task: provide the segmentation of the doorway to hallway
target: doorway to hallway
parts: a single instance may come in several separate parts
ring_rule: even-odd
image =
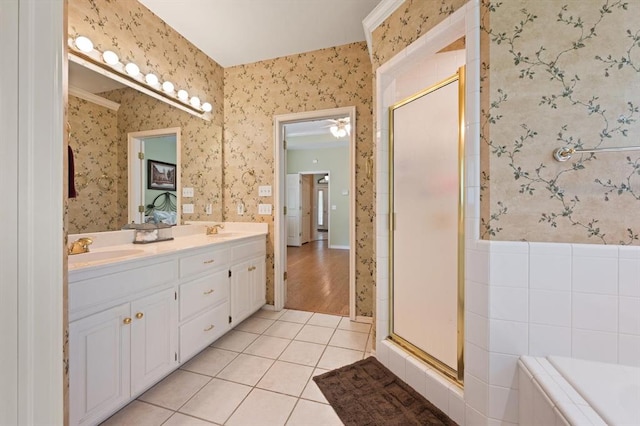
[[[354,316],[355,294],[354,258],[352,248],[354,236],[353,211],[355,207],[353,198],[354,170],[354,146],[355,110],[351,107],[276,117],[276,136],[279,142],[276,155],[278,190],[275,200],[276,212],[280,205],[284,215],[276,218],[276,244],[275,263],[276,269],[275,306],[333,314]],[[285,272],[282,282],[278,283],[279,271]],[[307,127],[303,131],[316,133],[300,134],[300,127]]]

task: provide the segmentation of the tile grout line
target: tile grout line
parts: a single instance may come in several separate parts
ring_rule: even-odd
[[[301,396],[313,379],[315,370],[326,370],[318,365],[329,347],[362,353],[363,359],[367,352],[367,346],[372,337],[370,324],[368,333],[344,328],[340,328],[343,320],[349,318],[339,315],[323,314],[341,318],[335,326],[329,326],[309,323],[317,313],[313,312],[304,322],[287,321],[280,319],[283,315],[296,310],[286,310],[275,319],[255,316],[255,318],[270,320],[271,324],[259,333],[235,329],[237,331],[257,336],[240,351],[232,350],[222,347],[214,347],[215,342],[204,348],[189,360],[186,365],[210,348],[232,353],[233,357],[216,372],[215,376],[187,369],[182,366],[173,372],[182,371],[209,379],[201,386],[183,403],[176,409],[165,407],[156,403],[139,399],[144,393],[135,399],[141,403],[147,404],[171,412],[169,416],[162,424],[166,423],[177,413],[213,424],[214,422],[180,411],[207,386],[212,383],[214,379],[251,388],[245,396],[236,406],[229,416],[225,420],[223,424],[227,423],[254,390],[258,389],[262,391],[289,397],[296,399],[285,423],[289,421],[301,399],[314,403],[331,406],[328,402],[323,402]],[[277,362],[306,367],[312,369],[310,376],[306,381],[299,395],[291,395],[283,392],[257,387]],[[250,385],[218,377],[229,365],[238,359],[240,355],[250,356],[272,361],[269,366],[254,385]],[[311,365],[280,359],[293,342],[305,343],[324,346],[316,362]],[[256,342],[261,336],[271,337],[289,341],[276,358],[272,358],[244,352]],[[329,344],[339,330],[350,333],[367,334],[364,350],[358,350],[342,346],[336,346]],[[331,335],[325,344],[296,339],[307,325],[321,328],[332,329]],[[278,322],[302,325],[292,338],[264,334]]]

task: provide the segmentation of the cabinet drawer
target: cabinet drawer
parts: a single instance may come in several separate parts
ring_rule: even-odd
[[[212,271],[223,268],[227,268],[230,260],[230,253],[228,249],[221,249],[217,250],[210,250],[189,256],[183,257],[179,260],[180,278],[191,276],[208,271]]]
[[[229,283],[228,272],[225,268],[225,270],[217,272],[184,284],[180,285],[180,322],[199,312],[212,307],[224,301],[228,300],[229,292]]]
[[[131,300],[132,295],[144,293],[153,288],[173,286],[177,278],[178,271],[175,259],[138,267],[131,267],[130,269],[116,272],[108,272],[104,275],[84,280],[69,283],[69,321],[73,321],[102,310],[109,303],[113,304]]]
[[[228,301],[213,309],[203,313],[186,323],[180,327],[180,362],[183,363],[199,351],[210,344],[219,337],[229,330],[229,321],[228,323],[229,310]]]
[[[247,243],[237,245],[232,248],[233,252],[233,256],[232,257],[234,262],[241,260],[266,254],[266,243],[264,238]]]

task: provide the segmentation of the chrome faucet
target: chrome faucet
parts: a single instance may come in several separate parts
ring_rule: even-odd
[[[219,229],[224,229],[224,225],[222,224],[215,224],[212,226],[207,226],[206,229],[206,235],[212,235],[217,234],[219,233]]]
[[[89,252],[89,246],[93,243],[92,239],[84,237],[86,238],[80,238],[69,245],[68,250],[68,255],[80,254]]]

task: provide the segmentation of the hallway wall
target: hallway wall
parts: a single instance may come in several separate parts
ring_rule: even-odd
[[[302,150],[288,151],[287,158],[287,173],[305,172],[317,170],[330,172],[330,196],[328,209],[330,242],[332,247],[349,248],[349,198],[352,194],[343,195],[344,190],[349,191],[349,151],[348,147],[313,150]],[[333,204],[337,209],[331,209]],[[317,159],[317,163],[312,162]]]

